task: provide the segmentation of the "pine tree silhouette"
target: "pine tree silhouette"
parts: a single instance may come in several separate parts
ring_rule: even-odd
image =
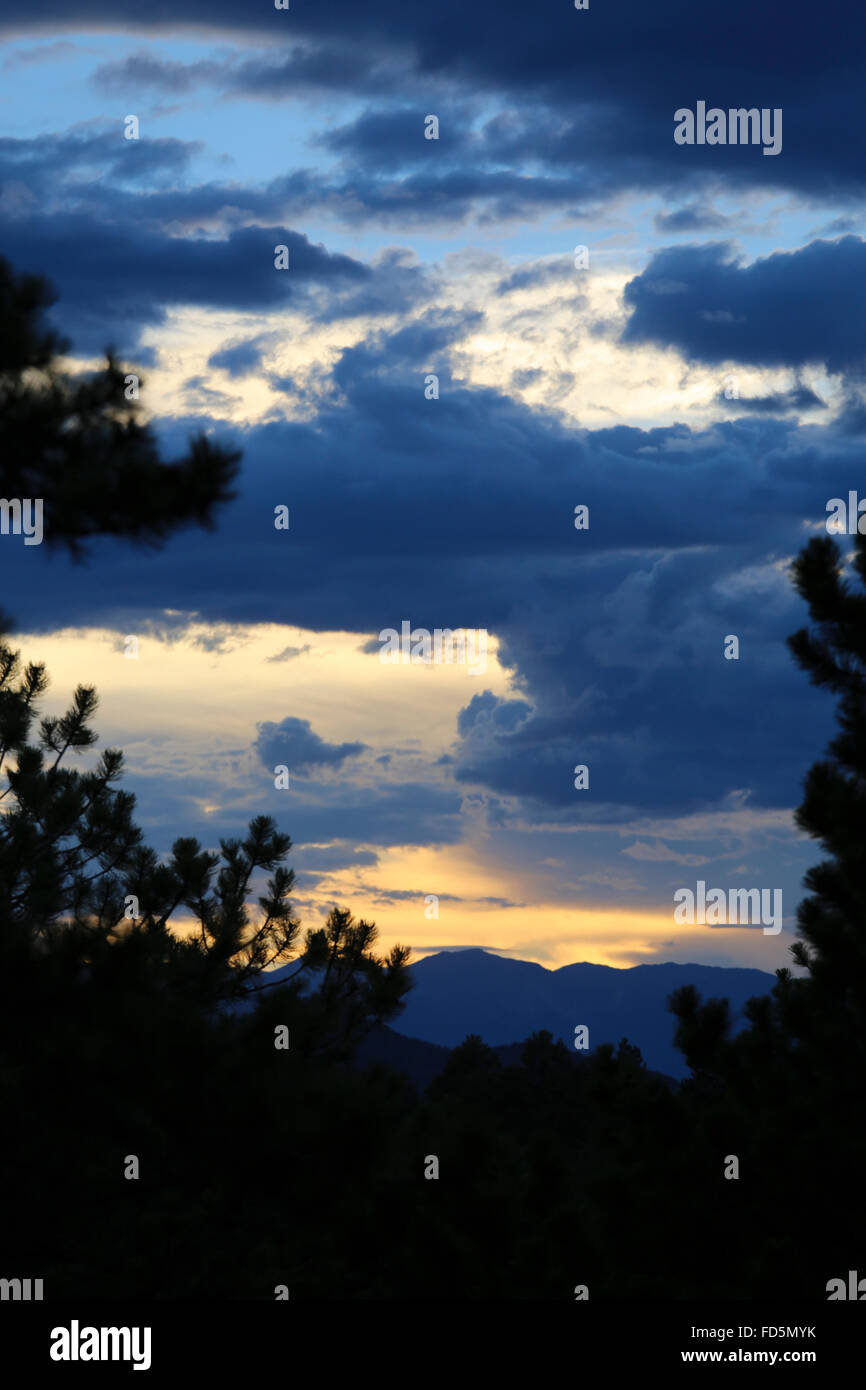
[[[191,439],[186,457],[172,463],[162,461],[152,427],[140,420],[141,404],[111,348],[106,349],[106,366],[99,371],[74,376],[62,366],[61,356],[69,351],[70,342],[45,325],[44,314],[57,298],[44,277],[17,273],[0,256],[0,497],[42,500],[45,545],[65,548],[79,559],[86,553],[87,542],[98,536],[114,536],[149,545],[157,544],[178,528],[191,523],[211,528],[217,508],[233,496],[231,485],[238,471],[240,451],[215,444],[202,434]]]
[[[731,1039],[728,1001],[701,1001],[692,986],[675,992],[668,1003],[678,1020],[676,1039],[694,1072],[684,1090],[696,1123],[718,1135],[718,1144],[743,1157],[750,1186],[741,1188],[737,1227],[764,1223],[761,1250],[749,1250],[747,1264],[755,1292],[821,1297],[828,1279],[857,1262],[866,1234],[860,1194],[866,1151],[862,1098],[866,1087],[866,807],[866,595],[848,579],[838,543],[829,537],[813,537],[791,566],[794,585],[809,607],[812,628],[802,628],[787,640],[794,658],[816,684],[836,694],[839,732],[805,778],[803,801],[794,815],[797,825],[818,840],[828,857],[806,873],[807,894],[797,909],[797,937],[789,950],[802,976],[782,967],[770,995],[750,1000],[745,1011],[749,1027]],[[866,587],[866,537],[856,536],[850,571]],[[800,1209],[796,1226],[783,1220],[780,1213]],[[807,1186],[810,1200],[803,1209],[802,1192]]]

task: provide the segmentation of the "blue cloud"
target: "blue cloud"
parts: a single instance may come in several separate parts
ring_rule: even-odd
[[[218,623],[283,622],[307,629],[356,631],[375,652],[377,632],[408,618],[415,626],[483,628],[495,635],[524,697],[504,703],[469,687],[456,734],[454,774],[461,785],[519,798],[573,823],[638,809],[672,812],[709,807],[744,789],[755,806],[795,805],[803,770],[829,735],[831,709],[793,666],[783,641],[805,616],[784,569],[803,542],[805,521],[823,522],[827,498],[846,494],[862,474],[860,438],[832,424],[805,435],[786,419],[742,417],[697,432],[682,426],[573,430],[492,390],[449,389],[437,402],[424,401],[421,376],[387,371],[388,342],[377,337],[338,363],[339,403],[325,403],[313,421],[275,423],[226,432],[245,452],[240,494],[213,535],[189,534],[149,560],[146,591],[137,560],[118,545],[100,545],[89,568],[77,571],[61,557],[30,553],[17,607],[21,625],[56,628],[66,623],[107,623],[128,632],[160,608],[178,609],[178,595],[193,594],[200,618]],[[338,766],[356,745],[326,745],[300,720],[261,736],[267,764],[319,757],[320,767]],[[581,761],[593,768],[591,799],[575,794],[571,769]],[[332,806],[310,815],[333,816],[362,833],[363,811]],[[167,449],[203,420],[159,425]],[[275,532],[272,508],[279,502],[292,507],[292,531]],[[722,640],[731,632],[741,638],[740,662],[724,661]],[[572,513],[577,502],[590,506],[590,530],[575,532]]]
[[[653,256],[647,268],[627,284],[624,297],[631,314],[622,337],[625,343],[653,342],[679,348],[688,358],[710,362],[736,361],[761,366],[801,366],[824,363],[828,371],[862,375],[866,359],[866,240],[848,235],[835,242],[817,241],[793,252],[779,252],[742,265],[729,242],[666,249]]]
[[[267,720],[257,725],[258,736],[255,742],[255,749],[262,763],[270,769],[279,764],[287,765],[291,773],[304,774],[315,768],[340,767],[348,758],[356,756],[367,747],[361,742],[328,743],[315,733],[309,721],[288,716],[277,724]]]
[[[208,360],[208,367],[226,370],[231,377],[236,378],[243,377],[251,374],[261,367],[265,344],[263,338],[254,338],[231,343],[211,355]]]

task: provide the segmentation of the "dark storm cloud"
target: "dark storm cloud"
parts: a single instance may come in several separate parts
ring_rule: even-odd
[[[90,216],[94,222],[140,230],[199,233],[205,223],[222,223],[233,229],[244,220],[273,224],[291,209],[321,196],[312,172],[296,171],[256,188],[237,182],[177,186],[176,175],[185,171],[202,144],[169,138],[125,140],[121,121],[101,131],[48,132],[34,139],[0,139],[0,188],[5,192],[9,185],[26,189],[30,201],[23,208]],[[143,188],[124,187],[147,176],[149,183]],[[14,209],[6,209],[4,216],[14,221]]]
[[[331,152],[350,156],[354,167],[360,162],[370,168],[393,170],[395,163],[414,163],[435,158],[440,159],[460,150],[466,139],[467,126],[472,117],[469,110],[443,110],[436,113],[440,131],[435,139],[425,138],[425,112],[417,105],[368,110],[353,122],[322,134],[317,142]]]
[[[362,743],[328,744],[302,719],[261,727],[256,747],[264,791],[272,787],[267,756],[311,772],[293,804],[311,842],[452,843],[460,837],[460,792],[477,792],[501,825],[513,799],[536,820],[617,822],[630,809],[676,813],[750,799],[756,807],[793,805],[802,773],[830,733],[829,704],[790,663],[783,638],[805,618],[783,570],[831,498],[859,485],[866,409],[851,382],[846,411],[834,426],[797,430],[775,410],[810,408],[809,389],[726,404],[734,418],[711,428],[573,430],[490,389],[458,390],[449,373],[449,350],[479,319],[432,312],[421,322],[346,350],[334,368],[335,393],[313,419],[233,430],[245,453],[241,493],[212,536],[188,531],[146,562],[128,546],[101,544],[87,570],[37,550],[0,546],[0,579],[22,627],[109,623],[129,632],[163,608],[233,625],[264,621],[357,632],[375,652],[377,630],[410,619],[414,625],[485,628],[497,637],[520,696],[503,700],[469,675],[452,754],[438,760],[460,787],[349,783]],[[319,321],[396,312],[430,298],[430,277],[397,251],[368,267],[283,229],[310,214],[422,227],[474,218],[491,225],[552,210],[578,216],[629,190],[670,197],[658,225],[675,233],[719,226],[711,202],[718,192],[787,189],[807,199],[854,200],[866,193],[866,147],[860,113],[866,30],[828,8],[809,25],[780,18],[777,0],[737,0],[722,8],[675,0],[662,13],[634,0],[577,13],[567,2],[539,11],[520,0],[425,7],[339,0],[282,13],[223,0],[70,0],[60,24],[128,28],[169,41],[178,28],[255,37],[271,53],[187,65],[140,55],[97,71],[104,91],[140,87],[183,96],[209,84],[222,99],[243,94],[277,100],[317,86],[372,99],[365,112],[322,137],[328,169],[293,169],[259,188],[228,181],[177,187],[198,147],[175,140],[124,142],[119,129],[0,142],[0,237],[15,267],[44,271],[64,293],[58,320],[83,351],[163,320],[167,306],[189,304],[243,311],[297,306]],[[662,252],[630,286],[628,340],[676,346],[691,359],[800,367],[817,361],[857,378],[862,362],[863,243],[853,237],[741,265],[725,247]],[[696,103],[784,108],[784,152],[770,159],[753,147],[676,147],[672,114]],[[231,399],[195,377],[190,419],[159,425],[169,455]],[[57,19],[7,0],[0,27],[57,29]],[[251,343],[230,342],[211,360],[234,375],[258,366]],[[506,293],[557,278],[556,268],[513,271],[501,287]],[[442,398],[424,400],[422,371],[441,372]],[[236,825],[235,805],[200,820],[209,829]],[[573,790],[574,764],[590,765],[591,796]],[[290,245],[293,271],[273,270],[274,244]],[[274,531],[275,505],[291,506],[292,531]],[[439,141],[422,139],[426,112],[442,117]],[[725,634],[741,637],[740,662],[723,661]],[[590,531],[573,530],[575,504],[590,505]],[[153,816],[165,820],[165,790],[154,787]],[[270,806],[282,816],[284,795],[272,789]]]
[[[679,348],[689,359],[710,362],[736,361],[761,366],[800,366],[823,363],[829,372],[862,374],[866,360],[866,241],[853,235],[834,241],[815,241],[793,252],[777,252],[746,265],[739,261],[730,243],[668,248],[656,253],[644,271],[628,283],[623,296],[631,313],[622,336],[624,342],[650,342]]]
[[[292,772],[303,774],[314,768],[340,767],[347,758],[356,756],[366,748],[361,742],[345,742],[341,744],[329,744],[311,729],[310,721],[288,716],[277,724],[267,721],[257,725],[258,735],[254,746],[264,766],[271,768],[277,764],[286,764]]]
[[[523,215],[534,206],[588,207],[625,190],[649,189],[701,199],[717,187],[793,190],[813,199],[862,198],[866,190],[866,139],[859,115],[866,26],[851,23],[845,7],[826,7],[816,22],[798,23],[780,14],[778,0],[734,0],[723,6],[695,5],[692,0],[670,0],[662,12],[632,0],[579,12],[564,2],[538,10],[520,0],[491,0],[469,7],[459,0],[418,7],[391,0],[361,7],[352,0],[334,0],[326,7],[298,6],[288,12],[237,6],[233,0],[183,0],[139,6],[131,0],[74,0],[64,9],[63,26],[93,25],[153,36],[183,30],[257,39],[271,52],[231,61],[221,78],[211,67],[132,57],[125,67],[102,68],[101,82],[139,81],[181,93],[192,83],[218,80],[218,91],[292,97],[309,85],[332,85],[345,94],[377,95],[377,107],[334,136],[342,155],[376,167],[353,190],[349,181],[326,192],[349,211],[354,190],[359,213],[413,216],[426,199],[427,215],[461,217],[476,196],[486,217]],[[673,112],[700,100],[709,106],[779,108],[784,112],[783,153],[767,159],[757,147],[675,146]],[[451,104],[482,99],[504,108],[481,132],[443,126],[439,142],[421,142],[416,153],[399,113],[411,102],[422,118],[445,93]],[[39,33],[49,23],[22,0],[8,0],[0,26]],[[458,159],[462,140],[462,164],[432,179],[412,161]],[[538,175],[521,186],[506,186],[509,169],[518,164]],[[410,175],[393,168],[395,160],[409,160]]]
[[[274,221],[288,214],[323,210],[346,219],[403,223],[449,222],[475,215],[482,221],[532,215],[547,208],[592,208],[625,186],[616,171],[615,150],[595,161],[607,144],[603,113],[587,110],[565,122],[560,113],[539,107],[498,116],[473,129],[468,105],[443,115],[438,141],[424,139],[424,107],[401,107],[369,112],[348,125],[319,136],[319,143],[342,157],[340,169],[294,169],[258,188],[236,183],[159,187],[134,192],[125,185],[164,173],[167,177],[185,169],[201,145],[172,139],[124,140],[122,123],[98,133],[51,133],[34,140],[7,140],[0,144],[0,179],[24,181],[34,198],[113,221],[196,232],[207,219]],[[649,163],[641,170],[630,154],[630,183],[650,189],[656,176]],[[674,161],[672,175],[683,171]]]
[[[468,705],[461,710],[458,717],[457,730],[459,736],[464,737],[483,726],[492,733],[510,733],[532,713],[532,708],[526,701],[509,699],[498,699],[489,690],[481,694],[474,695]]]
[[[291,862],[306,873],[304,885],[309,891],[322,871],[368,867],[377,859],[375,851],[357,851],[357,845],[383,847],[458,843],[462,837],[460,792],[421,781],[408,781],[399,785],[354,783],[349,776],[326,771],[320,782],[314,770],[306,778],[291,779],[291,790],[275,789],[272,769],[262,765],[261,780],[248,784],[243,797],[235,786],[225,793],[220,804],[203,813],[202,804],[215,802],[214,768],[170,778],[138,774],[135,779],[136,819],[159,854],[167,852],[179,832],[197,837],[204,846],[216,848],[220,836],[237,835],[239,827],[256,814],[269,814],[299,842]]]
[[[274,218],[309,201],[312,179],[303,173],[274,180],[263,189],[211,184],[188,188],[133,190],[120,184],[146,171],[171,173],[188,162],[194,147],[173,140],[125,142],[118,132],[83,137],[50,135],[35,141],[0,141],[0,236],[4,252],[17,269],[45,273],[61,294],[61,325],[79,352],[99,351],[110,341],[129,352],[142,328],[163,321],[169,305],[192,304],[242,310],[300,307],[321,322],[405,312],[431,295],[431,275],[406,249],[386,248],[368,265],[320,246]],[[274,247],[289,246],[290,270],[274,270]],[[243,354],[227,358],[240,373]],[[250,348],[245,361],[254,366]]]
[[[164,172],[174,175],[187,168],[193,156],[203,148],[202,143],[183,141],[173,138],[124,139],[122,121],[118,121],[115,129],[93,132],[74,131],[46,133],[34,138],[0,138],[0,184],[15,179],[25,179],[32,192],[52,196],[67,182],[78,184],[87,172],[120,181],[152,180],[153,176]]]
[[[280,226],[243,227],[222,238],[173,237],[130,226],[104,226],[81,213],[59,218],[37,216],[10,220],[2,228],[4,252],[17,270],[45,273],[62,295],[62,323],[77,350],[100,350],[109,339],[128,350],[143,325],[163,322],[167,305],[193,304],[238,310],[273,310],[292,302],[304,303],[314,285],[323,282],[362,282],[370,276],[369,268],[347,256],[331,253],[299,233]],[[276,245],[289,247],[290,269],[276,270],[274,264]]]
[[[270,55],[265,59],[253,58],[240,63],[231,73],[228,83],[229,89],[244,95],[278,100],[304,89],[318,87],[346,92],[381,94],[400,87],[405,79],[405,69],[402,62],[380,57],[373,51],[329,37],[329,41],[312,44],[293,43],[287,56],[281,59]]]
[[[829,704],[794,668],[783,641],[805,618],[784,569],[805,539],[804,523],[826,520],[826,502],[862,481],[862,441],[837,429],[799,428],[779,418],[738,418],[695,433],[685,426],[573,430],[494,391],[448,388],[437,402],[424,400],[422,375],[384,339],[345,353],[336,370],[340,396],[310,420],[218,432],[245,449],[241,493],[212,536],[189,532],[148,560],[148,585],[142,589],[139,557],[125,545],[100,544],[89,567],[77,570],[59,556],[3,547],[0,564],[14,567],[15,610],[20,626],[53,629],[68,623],[106,623],[131,632],[158,609],[195,609],[201,620],[230,623],[281,622],[312,630],[352,630],[370,643],[385,626],[484,628],[500,641],[502,659],[515,670],[520,697],[502,702],[485,690],[485,677],[468,675],[453,768],[460,783],[520,799],[556,820],[613,819],[626,808],[678,811],[708,807],[747,789],[755,806],[795,805],[803,769],[829,733]],[[363,836],[363,792],[321,811],[322,828],[335,816],[348,836]],[[176,453],[197,420],[161,427],[166,453]],[[381,832],[398,835],[399,812],[382,789]],[[572,786],[577,762],[591,767],[592,796],[581,799]],[[291,506],[291,531],[274,530],[274,506]],[[574,530],[574,507],[590,506],[590,530]],[[723,659],[726,635],[740,637],[740,661]],[[266,757],[291,766],[292,749],[273,746]],[[377,677],[384,693],[392,671],[382,663]],[[316,737],[290,722],[288,735]]]
[[[68,0],[62,16],[36,14],[26,0],[6,0],[0,27],[14,31],[70,28],[85,24],[152,35],[170,27],[246,33],[271,44],[311,35],[333,41],[336,34],[348,49],[363,43],[384,48],[389,43],[407,45],[417,71],[431,73],[447,67],[523,85],[572,81],[585,72],[596,83],[595,64],[620,60],[624,76],[643,89],[666,79],[689,58],[696,78],[742,68],[744,34],[748,36],[750,67],[759,76],[776,76],[779,81],[810,66],[817,76],[837,71],[843,78],[863,52],[863,37],[844,8],[826,6],[815,24],[787,24],[772,0],[731,0],[724,8],[696,7],[688,0],[670,0],[657,23],[640,0],[623,0],[619,5],[576,14],[572,6],[538,10],[516,0],[467,6],[462,0],[443,0],[435,7],[407,7],[398,0],[382,0],[373,7],[358,6],[353,0],[332,0],[327,8],[296,6],[287,12],[238,6],[233,0],[151,0],[145,8],[130,0]]]

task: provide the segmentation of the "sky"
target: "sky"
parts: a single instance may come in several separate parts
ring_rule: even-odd
[[[69,0],[59,9],[5,0],[0,18],[0,255],[56,286],[53,322],[71,341],[69,371],[93,370],[110,343],[141,376],[143,409],[169,459],[198,431],[244,451],[238,493],[212,532],[184,529],[156,553],[99,541],[86,566],[15,536],[0,537],[0,602],[16,619],[15,645],[52,675],[45,712],[60,712],[79,680],[97,685],[99,746],[122,747],[145,838],[162,855],[181,834],[214,848],[264,811],[292,836],[298,915],[314,927],[336,902],[379,924],[381,948],[483,948],[548,965],[669,961],[776,968],[788,964],[803,874],[821,853],[792,823],[806,772],[834,732],[832,701],[795,666],[784,640],[809,619],[787,571],[809,536],[825,532],[828,500],[863,486],[866,137],[859,117],[866,32],[838,2],[797,23],[778,3],[594,0],[582,11],[561,0],[407,6],[404,0],[292,0],[289,9],[196,1]],[[676,922],[674,894],[701,881],[709,888],[782,890],[784,929]],[[675,141],[675,112],[698,106],[781,111],[781,148]],[[386,663],[379,633],[402,626],[485,633],[485,661]]]

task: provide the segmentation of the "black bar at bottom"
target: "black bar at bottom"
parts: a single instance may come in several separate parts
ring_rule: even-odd
[[[262,1384],[271,1373],[306,1380],[310,1361],[330,1377],[342,1361],[353,1377],[379,1363],[381,1379],[429,1379],[439,1361],[451,1377],[470,1340],[473,1364],[486,1372],[504,1358],[508,1363],[524,1338],[531,1338],[531,1356],[550,1368],[551,1339],[562,1333],[573,1372],[636,1372],[705,1365],[796,1366],[822,1375],[842,1370],[847,1378],[861,1370],[866,1311],[850,1303],[679,1302],[637,1303],[579,1302],[560,1304],[472,1302],[389,1303],[364,1306],[357,1321],[345,1304],[288,1301],[188,1302],[81,1301],[7,1302],[0,1306],[0,1372],[8,1385],[29,1385],[31,1376],[56,1380],[134,1377],[132,1384],[166,1383],[180,1376],[214,1373],[240,1377],[244,1386]],[[408,1374],[407,1354],[424,1375]]]

